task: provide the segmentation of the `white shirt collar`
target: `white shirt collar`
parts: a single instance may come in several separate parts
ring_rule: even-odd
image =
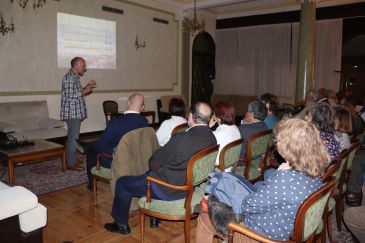
[[[185,131],[187,131],[194,127],[199,126],[207,126],[207,124],[196,124],[190,127]]]
[[[132,113],[136,114],[140,114],[140,112],[128,110],[126,111],[124,111],[123,114],[128,114]]]

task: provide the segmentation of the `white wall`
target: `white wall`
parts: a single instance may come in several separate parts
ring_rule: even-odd
[[[126,64],[119,68],[129,67],[122,72],[103,70],[89,70],[81,80],[83,84],[94,77],[98,83],[107,82],[107,78],[113,81],[121,79],[120,75],[125,75],[129,78],[120,87],[105,89],[101,91],[97,91],[86,98],[88,110],[88,118],[82,123],[81,132],[86,132],[103,130],[105,126],[105,120],[102,109],[102,102],[108,99],[115,100],[119,103],[120,109],[124,109],[127,97],[132,93],[138,91],[145,95],[145,110],[156,110],[156,100],[162,95],[181,94],[181,16],[182,11],[179,7],[165,4],[151,0],[142,0],[128,1],[120,0],[116,1],[108,0],[63,0],[61,1],[48,1],[43,8],[33,10],[30,0],[25,10],[18,6],[18,2],[0,1],[0,11],[4,13],[5,21],[9,21],[13,16],[16,30],[14,34],[0,35],[0,102],[40,100],[47,100],[50,116],[54,118],[59,118],[61,81],[67,69],[58,69],[56,55],[57,51],[56,42],[56,12],[61,12],[99,18],[108,19],[105,12],[101,12],[101,5],[106,5],[112,7],[131,7],[135,10],[133,18],[128,21],[129,33],[117,33],[117,44],[124,43],[135,39],[135,33],[147,33],[151,35],[150,26],[138,24],[142,13],[154,13],[164,16],[172,16],[179,22],[176,26],[176,52],[177,57],[175,62],[174,79],[161,82],[154,80],[152,85],[146,80],[139,80],[139,77],[147,77],[151,69],[150,65],[156,64],[156,59],[160,60],[169,55],[171,51],[165,52],[162,44],[154,48],[161,48],[160,55],[151,55],[141,56],[139,60],[134,60],[134,66],[128,66],[128,57],[120,54]],[[42,82],[42,90],[29,89],[31,82]],[[160,35],[156,43],[163,43],[163,35]],[[52,87],[53,82],[59,82],[59,89]],[[165,67],[159,67],[155,72],[162,73]],[[128,51],[135,51],[132,42]],[[18,87],[14,90],[8,89],[7,87]],[[147,47],[148,49],[148,37],[146,36]],[[115,17],[118,26],[119,19]],[[136,68],[133,72],[128,69]]]

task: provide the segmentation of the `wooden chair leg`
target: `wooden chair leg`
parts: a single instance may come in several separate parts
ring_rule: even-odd
[[[144,236],[145,220],[144,214],[140,209],[140,219],[141,235],[141,242],[143,243],[144,241]]]
[[[341,206],[340,199],[338,200],[336,200],[336,204],[335,208],[336,210],[336,214],[337,228],[340,233],[341,229]]]
[[[95,177],[93,177],[93,201],[95,208],[97,204],[97,181]]]
[[[187,217],[185,220],[184,225],[184,229],[185,243],[190,243],[190,217]]]
[[[328,214],[327,225],[327,229],[329,241],[332,242],[332,219],[333,211],[329,216]],[[326,242],[326,238],[325,237],[323,242]]]

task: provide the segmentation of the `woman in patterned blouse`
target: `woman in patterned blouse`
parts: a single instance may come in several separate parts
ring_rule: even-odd
[[[294,228],[294,222],[297,211],[303,201],[322,186],[320,178],[330,160],[330,158],[315,129],[310,123],[300,119],[288,119],[278,123],[274,130],[278,151],[282,156],[286,162],[265,181],[259,185],[257,190],[244,199],[242,203],[243,225],[248,228],[255,231],[260,234],[275,240],[288,240]],[[215,234],[224,239],[225,236],[217,232],[214,228],[210,220],[208,213],[203,212],[199,215],[196,236],[196,242],[202,243],[211,242]],[[234,234],[234,242],[256,242],[251,239],[240,234]]]
[[[320,138],[322,139],[323,143],[326,147],[329,154],[331,158],[331,160],[335,160],[339,154],[340,150],[339,148],[339,144],[336,140],[334,134],[335,127],[335,123],[334,114],[330,105],[324,102],[320,102],[311,108],[305,118],[309,122],[310,122],[318,129]]]

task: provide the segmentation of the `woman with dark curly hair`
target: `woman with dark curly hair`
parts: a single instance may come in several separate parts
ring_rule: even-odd
[[[328,152],[332,160],[336,159],[339,153],[339,145],[334,136],[335,126],[334,114],[330,105],[324,102],[319,102],[309,110],[305,118],[308,122],[312,123],[319,131],[319,135],[327,149]]]
[[[263,122],[267,125],[268,129],[273,129],[276,125],[277,121],[278,123],[277,113],[279,109],[279,102],[277,97],[276,96],[269,93],[266,93],[261,96],[260,101],[263,102],[268,110],[268,114]]]

